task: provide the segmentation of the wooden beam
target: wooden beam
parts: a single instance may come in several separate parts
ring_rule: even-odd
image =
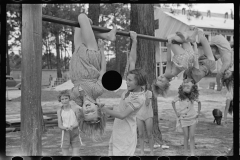
[[[23,4],[22,7],[22,54],[22,75],[21,81],[22,83],[21,92],[21,146],[22,156],[36,156],[42,155],[42,118],[43,118],[41,110],[41,91],[42,69],[42,8],[41,4]]]

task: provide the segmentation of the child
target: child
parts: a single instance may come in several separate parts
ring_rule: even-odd
[[[196,125],[198,121],[198,119],[201,109],[201,103],[198,99],[198,94],[199,96],[197,84],[192,83],[194,82],[188,80],[184,80],[183,84],[179,87],[179,92],[178,90],[179,95],[172,101],[172,105],[174,110],[176,114],[178,119],[180,120],[180,124],[183,130],[184,134],[184,147],[185,153],[187,153],[187,149],[189,138],[190,140],[190,146],[191,156],[194,156],[195,145],[194,138]],[[194,106],[194,101],[198,102],[198,113],[195,111]],[[175,104],[178,100],[179,102],[179,109],[177,112],[175,105]]]
[[[104,130],[106,125],[106,116],[101,110],[102,104],[98,104],[87,96],[84,96],[84,102],[81,109],[79,111],[79,117],[78,121],[79,123],[79,127],[82,132],[93,140],[95,141],[100,140],[102,135],[104,134]]]
[[[138,111],[137,116],[137,126],[139,133],[139,138],[141,151],[141,155],[144,155],[144,126],[146,126],[147,134],[149,142],[150,151],[150,155],[152,156],[154,155],[153,150],[153,143],[154,145],[153,138],[152,128],[153,126],[153,112],[151,100],[152,98],[152,92],[149,90],[148,89],[145,93],[146,100],[142,108]]]
[[[232,114],[233,108],[233,88],[234,82],[234,78],[233,74],[234,75],[233,71],[227,70],[226,69],[223,75],[223,77],[231,75],[230,76],[230,77],[226,79],[227,78],[222,78],[222,82],[224,87],[225,85],[227,89],[226,100],[226,105],[223,112],[224,114],[223,121],[222,123],[225,127],[227,123],[226,119],[227,121],[227,113]],[[230,75],[227,75],[228,74]]]
[[[81,107],[83,103],[83,97],[86,95],[95,101],[103,93],[104,89],[102,85],[101,80],[103,75],[106,71],[106,62],[103,50],[103,43],[100,39],[97,44],[95,37],[112,41],[115,41],[116,37],[116,28],[115,24],[110,32],[104,33],[93,32],[91,25],[92,21],[84,14],[79,14],[78,19],[81,28],[75,28],[74,38],[75,52],[74,52],[70,62],[70,76],[71,80],[74,85],[74,87],[70,90],[71,94],[71,98]]]
[[[167,91],[169,88],[170,84],[169,82],[182,71],[194,66],[195,68],[199,68],[197,61],[198,56],[197,53],[198,52],[197,49],[196,42],[194,45],[194,51],[192,48],[189,42],[185,43],[182,43],[183,47],[182,49],[179,45],[167,43],[167,64],[165,73],[159,76],[152,86],[153,92],[156,96],[160,94],[160,95],[165,96]],[[173,59],[171,61],[171,50],[173,51],[174,55]],[[171,37],[169,40],[170,43],[171,39]],[[179,37],[175,39],[177,39],[180,37],[176,36]]]
[[[232,70],[234,69],[230,67],[233,65],[233,52],[231,48],[230,44],[227,40],[226,38],[221,35],[217,35],[213,37],[212,37],[210,46],[211,46],[212,51],[217,61],[220,57],[222,61],[222,66],[219,74],[222,76],[226,69],[227,70]],[[226,76],[222,78],[228,78],[232,75]]]
[[[57,110],[58,122],[58,126],[61,130],[62,128],[62,136],[61,145],[62,151],[64,156],[68,155],[69,151],[69,148],[72,147],[72,152],[73,156],[77,156],[79,153],[80,141],[80,135],[78,127],[78,122],[77,120],[78,116],[78,112],[76,109],[72,108],[69,102],[70,100],[70,95],[68,91],[67,90],[61,91],[58,97],[59,102],[63,103],[61,108]]]
[[[136,52],[137,36],[135,32],[130,31],[130,35],[132,40],[132,45],[130,53],[130,70],[127,75],[127,91],[123,92],[120,103],[118,107],[111,110],[106,107],[102,107],[102,111],[111,116],[115,118],[113,126],[113,129],[109,144],[109,151],[108,156],[133,156],[136,148],[137,142],[137,127],[136,118],[138,110],[144,105],[145,99],[145,93],[142,87],[147,84],[146,80],[146,76],[142,73],[140,69],[135,69],[136,56]]]

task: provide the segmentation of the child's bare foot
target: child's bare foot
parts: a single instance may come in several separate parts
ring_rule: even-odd
[[[108,33],[108,40],[113,41],[117,40],[116,39],[116,36],[117,28],[115,24],[111,24],[113,25],[113,29],[109,32]]]

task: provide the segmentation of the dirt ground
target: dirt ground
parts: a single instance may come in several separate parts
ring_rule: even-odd
[[[196,156],[225,156],[232,146],[233,140],[233,117],[228,114],[228,125],[225,127],[214,124],[213,121],[212,110],[215,108],[221,109],[225,104],[226,89],[220,92],[204,89],[207,86],[202,86],[203,89],[200,92],[200,98],[202,105],[201,115],[196,129],[195,140],[196,148],[195,152]],[[172,91],[167,98],[158,97],[158,104],[159,126],[162,133],[163,139],[169,147],[168,149],[155,148],[154,151],[155,156],[170,156],[183,155],[183,134],[175,131],[175,114],[170,101],[177,95],[177,91]],[[101,156],[107,156],[108,152],[108,144],[112,130],[113,120],[109,120],[107,123],[106,132],[101,141],[97,142],[94,142],[90,139],[82,134],[81,133],[82,142],[86,145],[80,147],[79,155],[86,156],[94,155]],[[60,143],[61,139],[61,131],[56,127],[54,128],[49,128],[42,138],[43,152],[42,151],[43,156],[57,156],[61,155]],[[12,132],[6,134],[6,153],[8,156],[21,155],[20,148],[20,132]],[[20,113],[20,101],[6,101],[6,115]],[[60,105],[56,100],[42,102],[43,111],[57,110]],[[117,106],[121,98],[107,98],[103,96],[100,100],[100,102],[109,105]],[[145,145],[145,153],[147,156],[150,152],[149,146]],[[140,155],[140,149],[138,144],[135,154]],[[115,93],[118,97],[121,93]],[[197,104],[195,104],[195,108],[197,109]]]

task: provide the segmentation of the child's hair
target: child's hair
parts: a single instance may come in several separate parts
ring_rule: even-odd
[[[222,77],[222,82],[223,86],[226,86],[229,91],[230,86],[232,86],[233,88],[234,82],[234,77],[233,74],[234,76],[234,71],[232,71],[232,73],[230,77],[226,78],[225,77],[226,71],[228,70],[225,70]]]
[[[141,69],[136,69],[128,71],[127,76],[130,74],[134,74],[135,75],[134,78],[136,80],[137,84],[135,85],[143,86],[147,85],[147,77],[145,72]]]
[[[68,96],[70,100],[70,94],[68,90],[64,90],[60,92],[58,96],[58,101],[61,102],[61,97],[64,96]]]
[[[156,96],[160,95],[164,97],[166,95],[168,90],[169,90],[170,84],[169,82],[168,82],[161,86],[159,86],[156,84],[156,80],[155,80],[152,85],[152,90],[155,97],[158,97]]]
[[[101,140],[101,136],[105,133],[104,132],[106,125],[106,118],[107,120],[106,114],[101,111],[101,106],[104,104],[97,104],[96,102],[96,105],[98,105],[98,116],[99,116],[97,120],[95,121],[86,121],[83,112],[81,108],[80,111],[80,115],[78,120],[79,124],[79,128],[84,134],[88,136],[94,141]]]
[[[179,89],[178,90],[178,94],[179,94],[178,96],[180,100],[184,100],[188,98],[192,103],[193,101],[198,99],[199,94],[198,87],[196,84],[194,84],[191,89],[190,93],[187,93],[183,91],[183,85],[180,85]]]

